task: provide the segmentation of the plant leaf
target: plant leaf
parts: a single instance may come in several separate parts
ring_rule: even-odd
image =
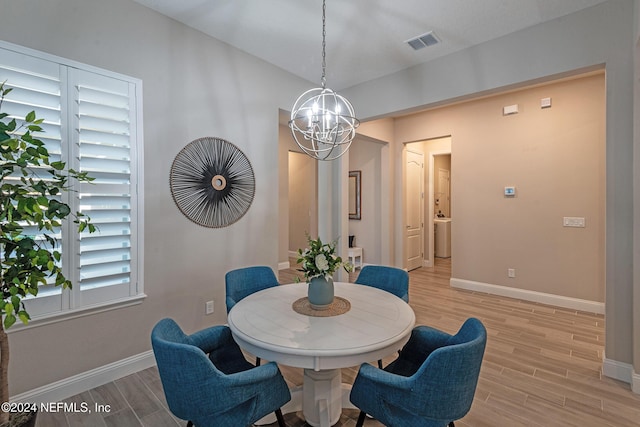
[[[22,310],[23,311],[18,312],[18,315],[23,324],[28,324],[30,317],[26,311]]]
[[[11,327],[16,321],[16,319],[14,315],[12,314],[8,314],[5,316],[4,323],[4,328],[7,329]]]

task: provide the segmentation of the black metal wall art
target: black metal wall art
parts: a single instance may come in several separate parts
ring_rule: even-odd
[[[223,139],[212,137],[203,137],[190,142],[179,152],[173,162],[170,173],[170,187],[173,198],[180,211],[189,219],[199,225],[211,228],[225,227],[238,221],[248,210],[253,200],[255,192],[255,179],[251,164],[243,152],[233,144]]]

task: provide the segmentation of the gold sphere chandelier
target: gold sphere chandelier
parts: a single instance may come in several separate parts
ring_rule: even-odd
[[[318,160],[334,160],[343,155],[349,148],[355,136],[355,131],[360,122],[355,116],[354,110],[351,104],[347,99],[326,87],[326,1],[323,0],[322,21],[322,68],[321,87],[311,89],[303,93],[294,103],[289,124],[293,137],[300,148],[308,155]]]

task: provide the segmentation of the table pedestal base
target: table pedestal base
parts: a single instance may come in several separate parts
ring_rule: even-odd
[[[311,369],[305,369],[303,380],[303,412],[306,422],[310,425],[316,427],[332,426],[333,424],[337,423],[341,415],[342,405],[341,369],[315,371]]]
[[[291,400],[281,408],[283,414],[294,413],[302,410],[306,421],[310,425],[316,427],[330,427],[338,422],[343,408],[355,408],[350,399],[351,385],[341,383],[341,369],[331,370],[315,371],[311,369],[304,369],[304,386],[299,386],[291,389]],[[273,424],[276,420],[276,416],[272,413],[255,423],[255,425]]]

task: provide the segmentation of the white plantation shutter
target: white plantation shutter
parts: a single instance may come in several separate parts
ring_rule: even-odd
[[[70,76],[73,83],[74,115],[77,136],[75,161],[77,170],[88,173],[96,179],[91,183],[83,183],[79,189],[78,210],[89,216],[98,229],[95,233],[84,232],[78,236],[79,262],[79,284],[83,304],[95,304],[107,297],[117,299],[136,294],[136,279],[131,267],[132,255],[132,231],[136,225],[131,222],[135,215],[135,179],[135,166],[132,162],[132,148],[135,141],[135,88],[132,83],[74,69]]]
[[[62,195],[73,210],[89,216],[98,229],[95,233],[78,232],[72,218],[63,226],[58,235],[58,248],[62,253],[63,271],[73,284],[73,290],[61,292],[61,288],[52,286],[41,287],[38,297],[28,300],[26,304],[32,318],[123,301],[142,294],[140,229],[137,219],[141,216],[138,176],[141,171],[137,154],[141,145],[141,133],[139,128],[141,83],[134,79],[42,54],[12,45],[0,43],[0,81],[6,81],[6,87],[14,88],[5,100],[2,111],[13,112],[18,120],[34,109],[38,118],[43,118],[44,133],[38,136],[47,145],[52,161],[61,160],[77,171],[86,172],[96,179],[90,183],[73,183],[73,190]],[[37,236],[37,230],[27,231]]]
[[[35,111],[37,117],[44,120],[42,127],[45,131],[36,135],[45,143],[50,155],[50,161],[60,160],[62,149],[62,104],[65,98],[63,92],[63,81],[61,81],[61,70],[59,65],[47,61],[26,57],[13,52],[0,49],[0,82],[5,82],[5,88],[12,88],[12,92],[6,97],[3,103],[2,111],[8,113],[10,118],[16,119],[18,123],[31,111]],[[29,68],[37,68],[39,72],[29,70]]]
[[[7,113],[19,123],[31,111],[35,111],[36,117],[44,119],[42,126],[44,133],[34,134],[45,143],[50,155],[51,162],[61,160],[63,132],[62,125],[64,91],[60,65],[52,62],[4,49],[0,49],[0,81],[5,82],[5,88],[13,89],[3,101],[2,111]],[[61,288],[51,285],[40,287],[39,295],[41,299],[42,311],[49,312],[59,311],[62,307]],[[46,243],[42,234],[36,227],[24,224],[24,234],[31,236],[42,243],[44,247],[51,249],[50,245]],[[50,235],[56,239],[56,250],[63,252],[61,230],[57,230],[55,234]],[[45,179],[49,173],[44,170],[35,169],[33,174]],[[16,175],[6,179],[19,179],[20,175]],[[54,282],[52,277],[49,283]]]

